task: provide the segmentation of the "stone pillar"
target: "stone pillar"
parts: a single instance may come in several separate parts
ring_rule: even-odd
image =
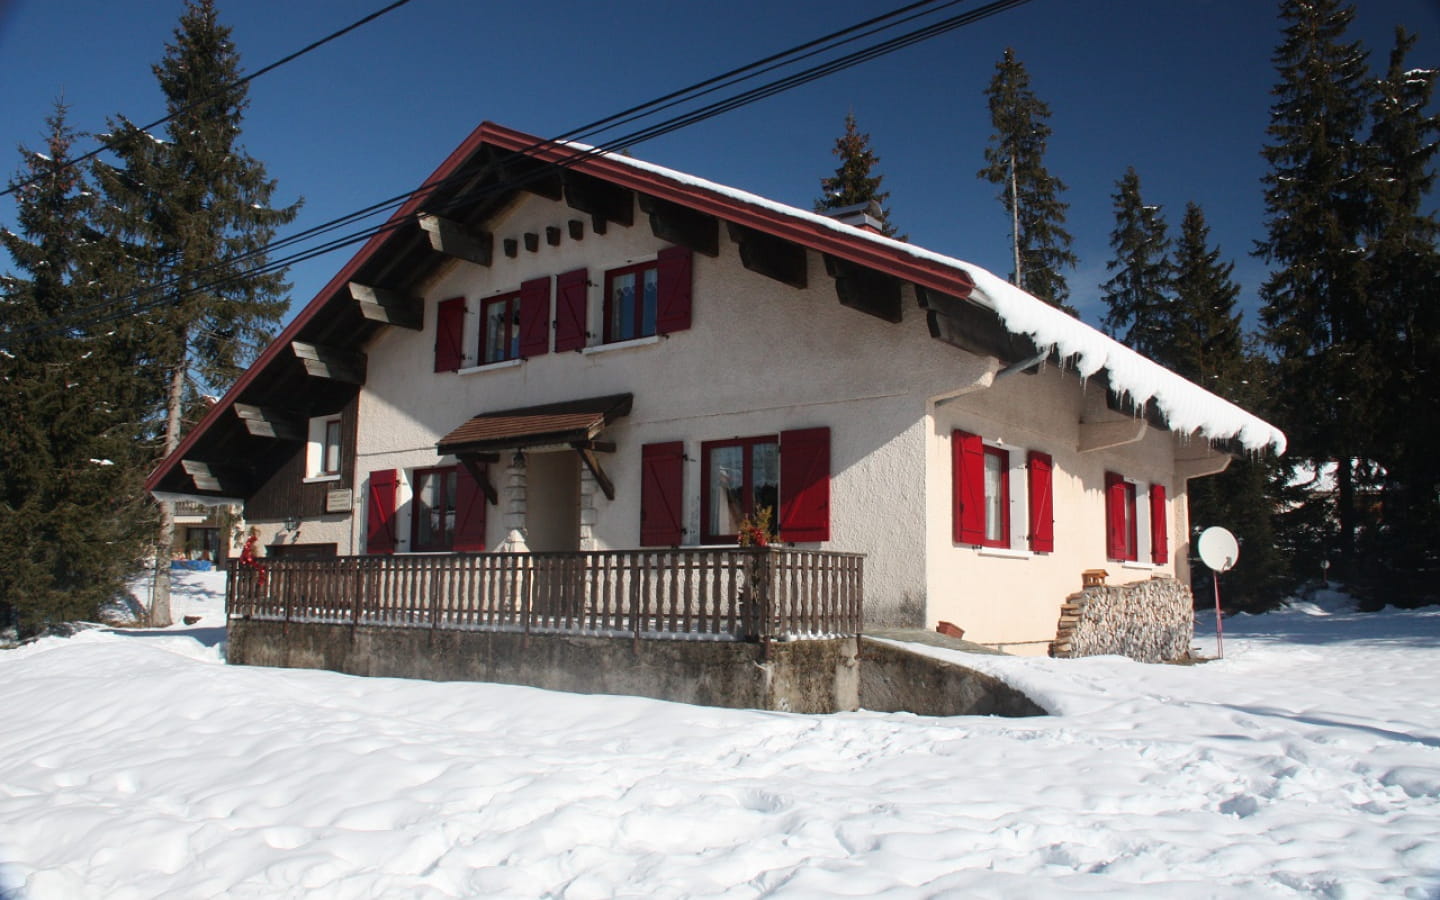
[[[595,497],[598,490],[598,485],[589,467],[582,464],[580,468],[579,495],[579,524],[578,549],[582,551],[591,551],[597,549],[592,529],[598,520],[598,511],[595,504]]]
[[[527,474],[525,457],[521,451],[516,450],[506,471],[505,504],[505,522],[507,534],[500,548],[501,552],[529,552],[525,534],[527,513]]]

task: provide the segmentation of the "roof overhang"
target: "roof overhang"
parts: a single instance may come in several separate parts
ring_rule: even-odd
[[[610,423],[631,411],[633,396],[627,393],[477,414],[442,437],[435,447],[440,455],[484,456],[510,450],[557,446],[578,449],[595,441]]]

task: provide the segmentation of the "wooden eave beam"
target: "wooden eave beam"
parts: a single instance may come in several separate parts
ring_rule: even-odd
[[[979,356],[991,356],[1008,363],[1035,358],[1040,350],[1029,337],[1012,334],[994,312],[972,301],[951,296],[916,285],[915,290],[918,303],[927,312],[927,324],[932,338]]]
[[[480,454],[457,454],[457,459],[480,487],[488,503],[493,506],[498,506],[498,492],[489,479],[488,470],[482,463],[492,463],[498,461],[498,454]]]
[[[367,320],[418,331],[423,329],[423,315],[424,305],[422,299],[386,289],[350,282],[349,291],[359,307],[362,317]]]
[[[639,194],[639,206],[649,217],[652,233],[661,240],[687,247],[695,252],[713,258],[719,256],[719,219],[684,206],[643,194]]]
[[[250,435],[286,441],[301,442],[308,440],[306,423],[299,415],[274,408],[236,402],[232,408]]]
[[[358,385],[363,385],[365,379],[366,359],[363,353],[292,340],[291,346],[295,356],[301,361],[308,376]]]
[[[806,251],[802,246],[729,221],[727,227],[730,238],[738,247],[741,264],[749,270],[796,288],[803,289],[807,287],[808,268]]]
[[[902,319],[902,282],[896,278],[825,253],[824,258],[827,273],[834,278],[836,294],[841,304],[893,323],[900,323]]]
[[[612,222],[630,228],[634,223],[634,193],[630,190],[596,178],[573,171],[566,171],[563,177],[565,200],[572,209],[589,214],[593,221]],[[597,230],[603,234],[603,228]]]
[[[432,213],[421,213],[416,217],[420,227],[428,234],[431,247],[439,253],[486,267],[492,265],[494,239],[493,234]]]
[[[563,197],[562,169],[547,163],[512,153],[501,165],[502,180],[514,183],[521,189],[553,201],[560,201]]]
[[[1184,481],[1194,478],[1218,474],[1226,470],[1232,458],[1230,454],[1211,447],[1202,441],[1193,441],[1189,444],[1177,450],[1175,465],[1177,478]]]
[[[183,458],[181,465],[198,490],[238,497],[249,496],[247,481],[236,472],[210,463]]]
[[[613,452],[614,445],[591,441],[578,441],[571,444],[582,460],[607,498],[613,501],[615,496],[614,484],[602,468],[595,454],[598,451]],[[603,450],[608,446],[609,450]]]

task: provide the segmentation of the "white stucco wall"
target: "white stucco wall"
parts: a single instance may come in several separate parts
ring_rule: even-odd
[[[820,426],[831,428],[831,539],[824,548],[866,553],[866,603],[871,622],[933,626],[939,619],[962,625],[975,640],[1011,643],[1052,638],[1059,605],[1087,568],[1110,567],[1114,582],[1150,576],[1151,569],[1119,570],[1105,561],[1103,475],[1107,469],[1168,486],[1171,510],[1183,505],[1183,484],[1175,483],[1172,437],[1151,428],[1144,441],[1114,450],[1080,455],[1075,449],[1084,400],[1079,378],[1053,370],[1004,378],[988,387],[999,365],[930,339],[924,314],[911,296],[904,303],[904,322],[893,324],[840,305],[818,254],[809,253],[810,289],[800,291],[744,269],[722,226],[719,258],[694,255],[692,329],[627,345],[551,354],[459,374],[433,372],[435,304],[458,295],[469,299],[466,348],[474,360],[480,298],[518,289],[522,281],[588,266],[592,333],[598,333],[605,270],[652,259],[663,244],[637,210],[635,227],[610,224],[606,235],[593,234],[587,219],[561,203],[524,195],[488,227],[496,234],[494,265],[454,262],[425,288],[426,328],[421,333],[392,327],[367,346],[368,379],[359,399],[355,522],[305,524],[302,541],[336,540],[344,553],[362,526],[368,472],[396,467],[402,471],[453,462],[435,455],[435,441],[473,414],[629,391],[634,410],[611,427],[604,437],[616,443],[616,453],[600,455],[616,498],[594,493],[593,547],[603,549],[637,546],[640,520],[641,445],[684,440],[686,543],[699,543],[701,442]],[[1056,552],[1006,558],[951,543],[949,435],[953,427],[1053,455],[1055,464]],[[486,546],[497,548],[505,537],[505,466],[491,467],[501,506],[489,508]],[[503,239],[561,226],[558,247],[541,242],[538,252],[500,253]],[[397,518],[402,552],[409,547],[409,486],[402,480]],[[586,219],[583,241],[564,233],[568,219]],[[1172,557],[1180,552],[1182,531],[1172,531]]]

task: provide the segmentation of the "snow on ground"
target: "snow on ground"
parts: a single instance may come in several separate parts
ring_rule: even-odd
[[[217,575],[183,574],[175,610],[204,616],[196,627],[144,632],[89,631],[0,653],[6,715],[0,733],[0,897],[23,898],[722,897],[1440,897],[1440,718],[1434,672],[1440,653],[1440,610],[1349,614],[1324,597],[1269,615],[1227,620],[1224,660],[1191,667],[1146,666],[1113,657],[1074,661],[964,656],[1029,692],[1054,715],[1028,719],[940,718],[868,713],[814,716],[702,708],[633,698],[571,695],[489,684],[441,684],[223,665]],[[1213,649],[1213,633],[1202,624],[1199,646]]]

